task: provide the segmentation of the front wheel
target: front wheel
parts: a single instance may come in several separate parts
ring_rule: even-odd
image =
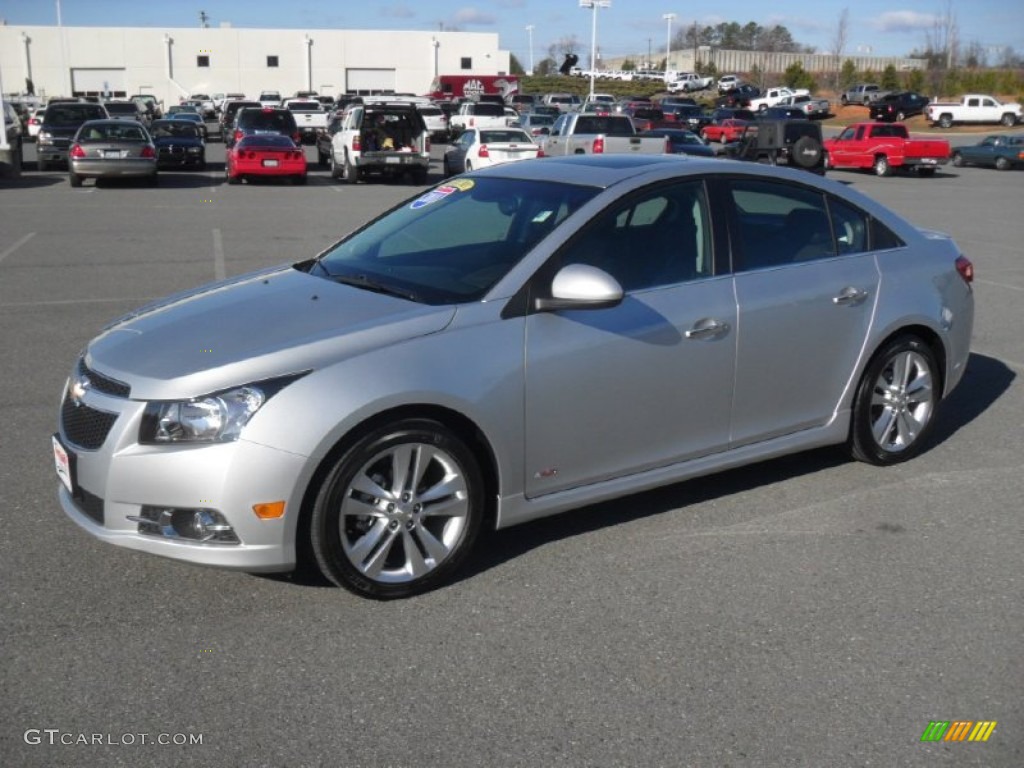
[[[1008,127],[1012,127],[1016,124],[1017,120],[1016,116],[1011,113],[1007,113],[1002,116],[1001,122],[1003,126]]]
[[[995,165],[996,169],[1002,171],[1009,170],[1011,166],[1010,162],[1007,158],[1003,157],[998,157],[995,161]]]
[[[897,113],[896,118],[897,121],[901,122],[905,121],[906,117],[906,113],[901,111]]]
[[[434,588],[449,578],[465,561],[479,535],[483,523],[485,499],[483,478],[474,454],[458,436],[442,424],[428,419],[407,419],[372,431],[347,449],[331,469],[319,491],[312,512],[310,533],[312,550],[325,577],[360,596],[382,599],[405,597]]]
[[[890,176],[893,171],[886,155],[879,155],[875,160],[873,166],[873,170],[876,176],[883,177]]]
[[[934,352],[916,336],[900,336],[887,343],[875,356],[864,373],[855,396],[850,434],[847,443],[848,450],[855,459],[878,465],[886,465],[908,460],[920,452],[931,425],[940,394],[940,377]]]

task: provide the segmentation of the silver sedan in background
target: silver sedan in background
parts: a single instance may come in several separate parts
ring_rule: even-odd
[[[973,266],[947,236],[917,228],[865,196],[832,181],[785,168],[671,156],[582,156],[511,163],[461,176],[419,193],[312,258],[181,293],[119,318],[88,345],[67,380],[52,442],[61,504],[71,518],[93,536],[119,546],[195,563],[251,571],[287,571],[306,558],[336,584],[373,599],[403,597],[436,587],[453,577],[484,531],[796,451],[842,443],[856,459],[883,466],[910,459],[925,447],[939,407],[964,375],[973,323]]]
[[[76,134],[69,149],[69,182],[72,187],[80,187],[86,178],[142,178],[155,187],[158,181],[157,152],[152,139],[146,128],[140,122],[125,120],[108,119],[84,122]]]

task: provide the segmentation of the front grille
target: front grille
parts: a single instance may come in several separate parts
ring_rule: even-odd
[[[69,396],[65,396],[61,409],[61,422],[63,434],[69,442],[80,448],[91,450],[98,449],[105,440],[117,418],[117,414],[97,410],[83,404],[76,404]]]
[[[104,525],[104,503],[103,499],[77,486],[73,495],[74,503],[81,511],[94,521],[101,525]]]
[[[88,377],[91,387],[98,391],[111,396],[127,398],[130,395],[131,389],[129,385],[108,377],[88,368],[84,362],[84,359],[80,358],[78,362],[77,371],[78,375]]]

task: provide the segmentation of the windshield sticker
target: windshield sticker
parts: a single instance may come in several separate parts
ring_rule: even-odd
[[[453,187],[463,192],[468,191],[475,186],[475,181],[468,179],[457,179],[450,182],[448,186]]]
[[[457,187],[453,185],[443,185],[425,194],[413,202],[410,206],[411,209],[418,209],[437,202],[458,191]]]

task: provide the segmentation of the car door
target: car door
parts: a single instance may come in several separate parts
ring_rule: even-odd
[[[626,292],[622,303],[612,308],[528,314],[525,331],[525,487],[529,497],[591,484],[723,450],[727,444],[733,374],[736,310],[731,277],[714,273],[710,216],[703,184],[698,180],[661,185],[635,194],[599,215],[553,259],[545,287],[538,277],[538,291],[550,288],[550,276],[558,267],[584,262],[615,276]]]
[[[733,177],[723,183],[721,205],[729,211],[738,315],[736,383],[731,422],[731,446],[739,446],[826,424],[832,417],[862,353],[872,320],[879,287],[879,274],[868,241],[868,218],[864,213],[820,191],[796,183],[758,178]]]
[[[829,146],[829,159],[834,166],[839,167],[850,165],[856,165],[858,150],[864,130],[863,126],[846,128]]]

